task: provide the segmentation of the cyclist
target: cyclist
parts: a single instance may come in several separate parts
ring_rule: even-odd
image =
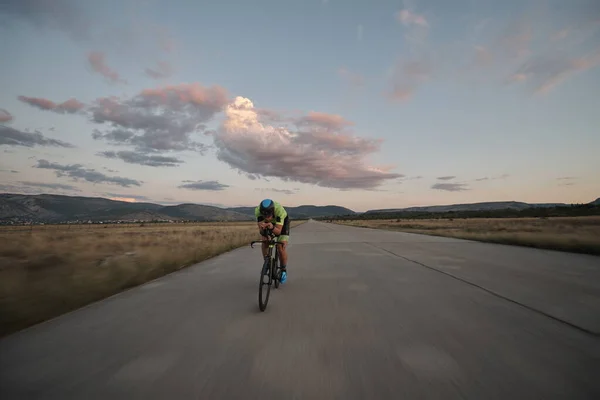
[[[285,282],[287,278],[287,273],[286,269],[288,256],[286,248],[290,233],[289,224],[289,217],[284,207],[279,203],[270,199],[265,199],[255,209],[255,215],[257,219],[260,234],[264,240],[268,240],[266,230],[272,230],[272,233],[278,238],[278,242],[283,243],[278,248],[280,256],[281,269],[282,273],[281,279],[281,283]],[[268,245],[263,242],[262,247],[263,258],[266,258],[268,254]]]

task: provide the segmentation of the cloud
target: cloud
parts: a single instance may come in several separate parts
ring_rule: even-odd
[[[121,151],[117,152],[113,151],[105,151],[97,154],[104,157],[113,159],[118,158],[128,163],[137,164],[155,167],[174,167],[184,162],[178,158],[165,156],[141,154],[131,151]]]
[[[391,89],[386,92],[386,97],[392,101],[407,101],[413,96],[419,86],[430,80],[433,74],[433,67],[431,62],[427,57],[422,57],[418,59],[408,60],[399,60],[392,70]]]
[[[0,192],[14,193],[31,194],[35,195],[43,193],[54,194],[62,194],[71,195],[75,192],[81,192],[81,190],[71,185],[67,185],[56,183],[34,182],[22,181],[9,184],[0,184]]]
[[[64,114],[73,114],[78,112],[83,109],[85,105],[76,99],[72,98],[62,103],[56,103],[50,100],[42,98],[31,97],[23,96],[18,96],[19,100],[42,110],[52,111],[57,113]]]
[[[157,69],[145,68],[145,73],[149,76],[155,79],[163,79],[168,77],[172,75],[173,69],[171,65],[168,62],[160,61],[157,64]]]
[[[573,181],[575,181],[579,178],[576,177],[570,176],[567,176],[563,177],[559,177],[555,179],[559,181],[560,181],[559,186],[572,186],[576,185],[576,182]]]
[[[424,15],[411,11],[407,7],[395,13],[394,17],[405,29],[404,38],[411,51],[413,52],[422,50],[426,42],[429,33],[430,25]]]
[[[48,31],[60,31],[66,33],[68,37],[79,44],[83,43],[89,48],[102,49],[124,58],[147,65],[149,59],[158,61],[160,56],[173,54],[177,48],[171,33],[166,27],[147,19],[145,7],[150,6],[147,1],[119,2],[111,9],[112,13],[85,13],[90,8],[81,5],[77,0],[17,0],[13,1],[0,1],[0,26],[11,24],[20,28],[23,22],[38,29],[39,34]],[[113,69],[107,67],[101,56],[89,64],[111,81],[124,82]]]
[[[127,81],[123,80],[116,71],[107,65],[105,59],[105,53],[98,51],[93,51],[88,54],[88,61],[92,69],[96,72],[102,75],[110,81],[114,83],[119,82],[123,83],[127,83]]]
[[[93,135],[93,139],[109,141],[108,143],[135,146],[138,151],[143,152],[174,150],[192,150],[202,152],[206,150],[206,146],[191,139],[191,134],[204,132],[206,128],[205,124],[219,112],[227,102],[227,91],[220,86],[204,87],[197,83],[192,83],[144,90],[129,100],[115,97],[98,98],[90,108],[92,121],[98,124],[107,124],[110,128],[104,132],[96,130]]]
[[[513,74],[507,80],[508,83],[521,82],[530,82],[533,87],[534,93],[545,94],[549,92],[570,77],[574,75],[596,67],[600,65],[600,46],[599,48],[583,56],[572,58],[558,52],[551,54],[538,55],[528,60]]]
[[[81,192],[81,190],[74,186],[65,184],[55,183],[29,182],[31,181],[21,181],[20,183],[23,185],[33,187],[47,188],[54,189],[60,189],[70,191]]]
[[[490,177],[487,176],[479,178],[474,179],[474,181],[479,182],[491,180],[496,180],[505,179],[509,177],[511,175],[507,174],[502,174],[502,175]]]
[[[55,29],[63,31],[74,40],[78,41],[90,39],[90,21],[83,13],[75,0],[55,0],[51,1],[39,0],[19,0],[17,1],[2,1],[0,9],[0,14],[6,14],[10,16],[8,20],[12,22],[18,20],[25,21],[41,29]]]
[[[64,165],[47,161],[47,160],[42,159],[37,162],[35,168],[48,169],[54,170],[57,177],[67,176],[71,178],[75,181],[83,180],[94,183],[101,183],[112,184],[125,187],[136,186],[141,186],[141,182],[136,180],[122,177],[110,177],[93,169],[84,168],[81,164]]]
[[[540,2],[523,3],[518,11],[507,21],[503,19],[486,19],[486,30],[478,28],[473,40],[465,41],[471,50],[472,66],[479,68],[464,68],[454,74],[469,78],[476,76],[508,84],[520,83],[531,89],[534,94],[547,94],[563,82],[581,72],[600,66],[600,49],[598,45],[598,36],[600,25],[599,1],[593,0],[579,0],[572,4],[558,5],[559,0],[552,0],[548,5]]]
[[[220,191],[230,186],[228,185],[219,183],[218,181],[204,181],[198,180],[200,181],[182,181],[185,183],[177,187],[186,189],[197,190]]]
[[[13,120],[13,118],[12,114],[7,111],[8,110],[2,109],[0,107],[0,122],[3,123],[9,122]]]
[[[433,189],[448,191],[464,191],[469,190],[466,184],[456,183],[437,183],[431,186],[432,190]]]
[[[287,189],[267,188],[256,188],[255,190],[263,192],[267,191],[272,192],[285,194],[290,195],[296,194],[299,190],[300,189]]]
[[[151,201],[148,197],[141,195],[130,194],[110,193],[104,193],[101,195],[109,197],[112,200],[125,201],[130,202],[147,201]]]
[[[0,145],[29,147],[42,146],[57,147],[70,148],[74,148],[75,146],[69,143],[59,140],[45,137],[43,134],[36,130],[34,133],[20,131],[6,126],[0,125]]]
[[[392,168],[388,166],[375,167],[366,165],[365,156],[378,150],[381,141],[361,138],[329,130],[319,123],[301,132],[292,130],[288,127],[267,125],[261,122],[252,102],[248,98],[239,97],[225,108],[226,119],[213,135],[214,143],[217,149],[217,158],[242,172],[262,177],[277,177],[283,180],[314,184],[319,186],[342,189],[373,189],[382,184],[387,180],[399,178],[401,174],[390,172]]]
[[[339,130],[346,126],[350,126],[354,125],[351,121],[345,120],[342,116],[335,114],[330,114],[319,112],[309,112],[307,115],[298,119],[296,124],[299,126],[303,126],[310,125],[321,127],[330,130]]]
[[[451,180],[457,177],[455,176],[440,176],[442,177],[437,177],[438,180]]]

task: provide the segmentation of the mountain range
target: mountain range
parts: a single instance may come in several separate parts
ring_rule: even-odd
[[[0,197],[0,221],[6,222],[38,222],[57,223],[71,221],[91,221],[95,222],[112,221],[239,221],[254,221],[254,207],[245,207],[223,208],[212,206],[187,203],[167,206],[148,202],[127,202],[95,197],[86,197],[44,194],[34,195],[3,193]],[[353,211],[343,207],[333,206],[309,206],[285,207],[288,213],[292,219],[305,219],[317,217],[353,214]]]
[[[95,222],[122,221],[248,221],[254,220],[254,207],[234,207],[226,208],[188,203],[168,206],[146,202],[128,202],[96,197],[87,197],[45,194],[33,195],[2,193],[0,197],[0,223],[39,222],[56,223],[72,221],[91,221]],[[333,205],[320,206],[310,205],[303,205],[295,207],[284,206],[292,219],[303,219],[368,214],[392,213],[402,211],[440,212],[457,211],[470,211],[512,209],[520,210],[533,207],[547,207],[566,206],[570,204],[558,203],[529,203],[510,201],[508,202],[489,202],[402,208],[369,210],[364,213],[356,212],[344,207]],[[600,198],[587,204],[600,206]]]
[[[500,201],[496,202],[484,202],[459,204],[428,206],[402,208],[394,209],[383,209],[369,210],[364,214],[383,213],[406,212],[449,212],[472,211],[485,211],[507,209],[521,210],[530,208],[541,207],[551,207],[570,206],[570,204],[562,203],[529,203],[513,201]],[[600,197],[594,201],[586,204],[593,205],[600,205]]]

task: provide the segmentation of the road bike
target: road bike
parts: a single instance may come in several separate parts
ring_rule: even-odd
[[[260,276],[259,289],[259,307],[261,311],[265,311],[269,299],[271,286],[274,284],[275,288],[278,288],[281,280],[281,269],[279,263],[279,258],[278,245],[284,244],[278,242],[276,237],[271,232],[267,232],[267,236],[270,240],[264,240],[252,241],[250,244],[253,249],[254,243],[261,243],[266,242],[268,245],[268,256],[264,261]]]

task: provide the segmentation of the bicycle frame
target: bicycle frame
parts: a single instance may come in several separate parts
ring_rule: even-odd
[[[268,243],[268,253],[267,260],[265,260],[262,267],[259,288],[259,307],[261,311],[265,310],[268,302],[271,286],[274,282],[275,288],[279,288],[279,280],[280,278],[278,272],[280,268],[278,265],[278,249],[277,244],[282,245],[283,243],[278,242],[278,238],[273,235],[271,231],[267,233],[268,240],[264,240],[252,241],[250,244],[253,249],[255,243]],[[263,293],[263,286],[266,285],[266,299],[263,301],[262,297]],[[263,277],[268,277],[268,282],[263,282]]]
[[[274,260],[278,255],[278,247],[275,247],[276,244],[281,245],[284,243],[278,242],[278,238],[276,237],[271,233],[267,233],[267,236],[271,239],[267,240],[260,240],[252,241],[250,244],[253,249],[254,244],[259,243],[268,243],[268,258],[272,260]]]

